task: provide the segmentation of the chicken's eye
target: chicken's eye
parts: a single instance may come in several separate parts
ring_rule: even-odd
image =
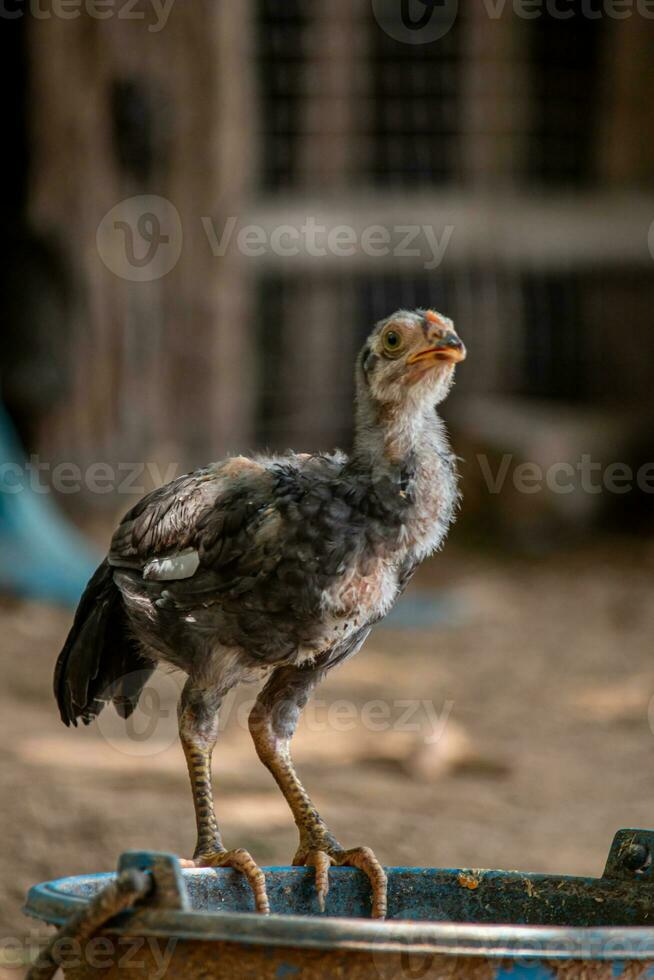
[[[403,344],[402,335],[396,330],[390,329],[384,335],[382,341],[384,352],[391,355],[395,355],[401,351]]]

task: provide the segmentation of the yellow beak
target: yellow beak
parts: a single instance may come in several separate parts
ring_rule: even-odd
[[[407,362],[409,364],[424,360],[448,361],[453,363],[457,363],[464,360],[467,354],[465,346],[459,338],[454,334],[447,334],[445,337],[428,347],[420,349],[408,357]]]

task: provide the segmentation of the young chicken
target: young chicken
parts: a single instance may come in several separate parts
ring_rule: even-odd
[[[457,499],[456,466],[435,406],[445,398],[466,351],[450,320],[430,310],[399,311],[376,325],[356,361],[356,418],[354,448],[349,457],[341,453],[228,459],[184,476],[147,495],[125,517],[113,536],[109,552],[86,588],[55,670],[54,689],[64,723],[90,722],[110,700],[125,719],[133,712],[146,679],[160,661],[188,674],[178,708],[180,738],[188,764],[198,827],[194,866],[231,866],[248,877],[258,911],[268,912],[264,875],[247,851],[224,847],[214,812],[210,770],[221,702],[235,684],[265,679],[249,721],[258,756],[272,774],[289,804],[300,834],[294,864],[313,866],[321,909],[328,891],[328,869],[332,864],[358,867],[371,879],[373,917],[386,915],[386,877],[369,847],[343,848],[325,825],[296,774],[290,754],[290,743],[302,708],[326,672],[358,652],[374,624],[385,615],[402,592],[418,563],[441,545],[452,520]]]

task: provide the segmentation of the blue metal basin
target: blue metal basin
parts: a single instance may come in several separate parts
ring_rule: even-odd
[[[325,914],[318,913],[311,869],[273,868],[265,870],[272,915],[266,918],[253,913],[251,893],[240,875],[228,869],[181,870],[176,857],[128,851],[121,859],[120,868],[134,867],[151,871],[154,879],[153,899],[117,916],[103,932],[119,944],[131,936],[175,946],[162,977],[324,977],[425,978],[436,977],[535,979],[543,977],[654,977],[654,882],[651,856],[654,851],[654,831],[623,830],[616,834],[602,878],[587,878],[498,871],[389,868],[389,918],[384,922],[369,920],[370,897],[367,879],[354,869],[333,869]],[[60,879],[31,888],[24,911],[53,925],[62,925],[115,877],[110,873]],[[76,977],[115,976],[106,970],[69,973]],[[154,977],[152,965],[144,973],[116,972],[115,977]]]

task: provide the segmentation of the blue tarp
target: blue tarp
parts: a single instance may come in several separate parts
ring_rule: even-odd
[[[70,605],[76,604],[87,581],[100,561],[86,540],[60,513],[51,493],[38,492],[31,486],[28,465],[9,416],[0,404],[0,590],[32,598],[52,601]]]

